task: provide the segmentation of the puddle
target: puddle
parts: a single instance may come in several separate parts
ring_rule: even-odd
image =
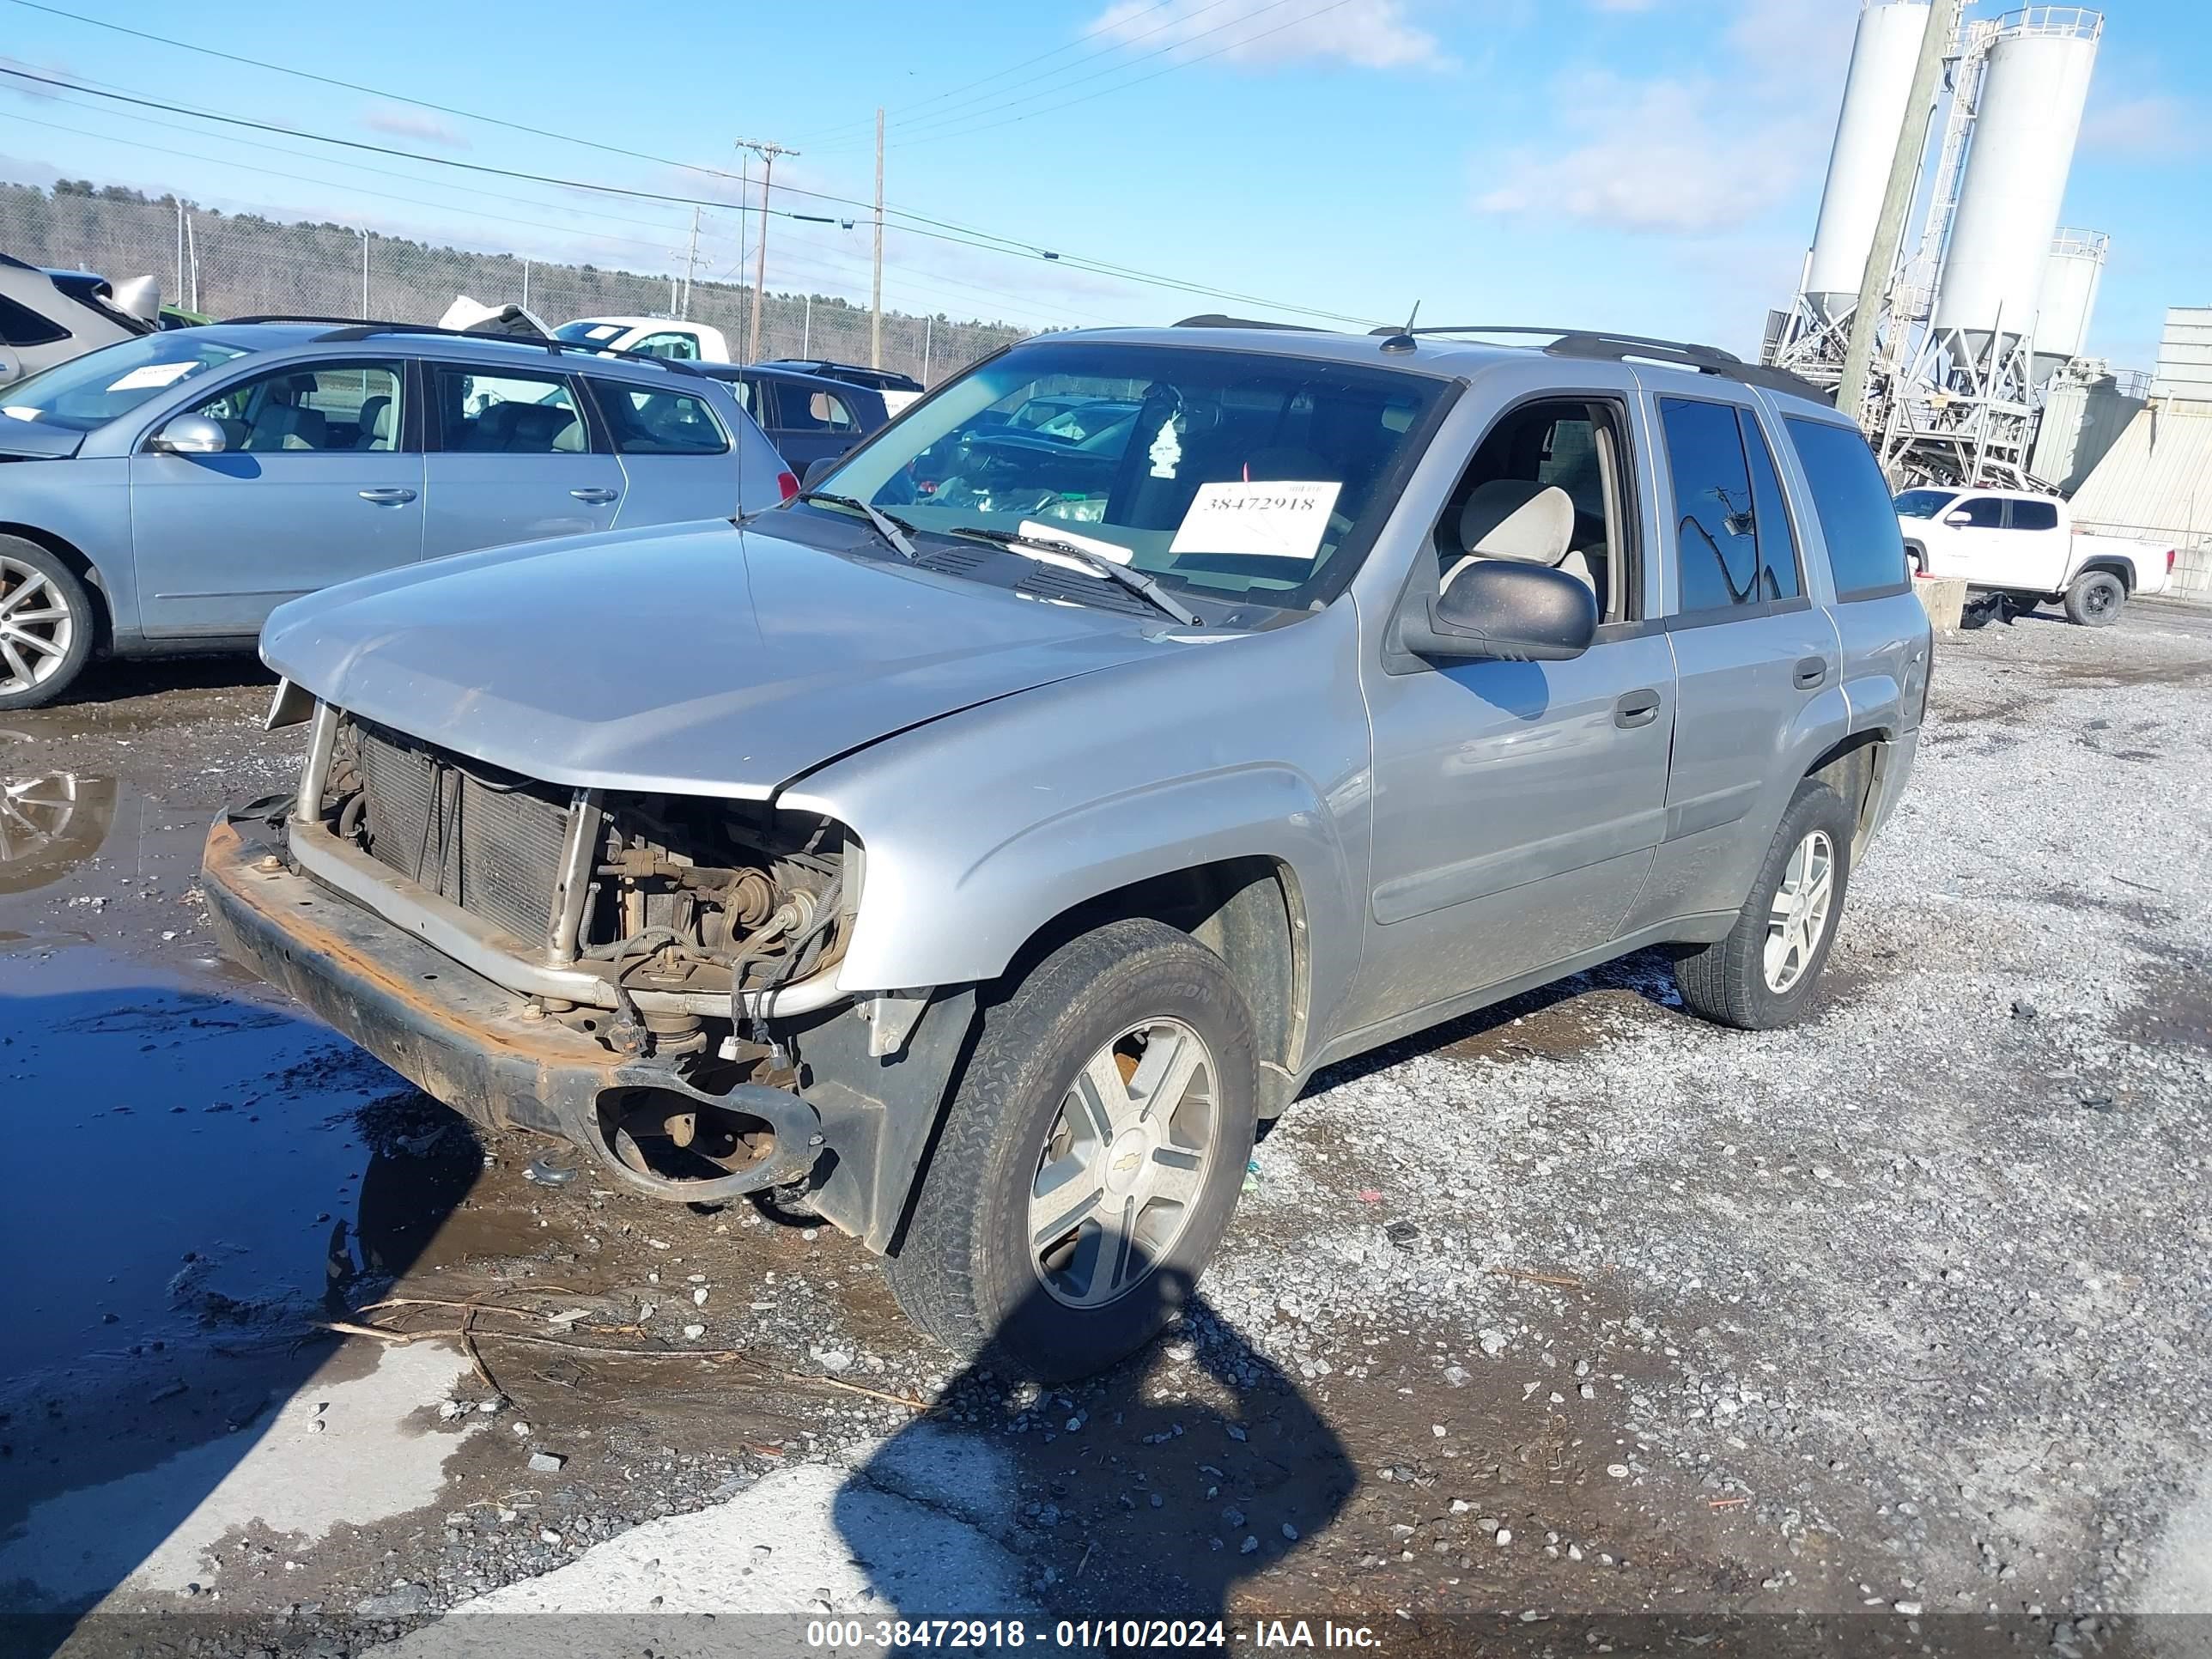
[[[15,1376],[122,1356],[154,1340],[179,1340],[208,1326],[249,1321],[268,1305],[319,1300],[329,1276],[336,1217],[349,1215],[370,1154],[353,1111],[404,1087],[391,1073],[327,1031],[237,997],[227,988],[163,975],[94,945],[0,958],[0,1074],[14,1103],[10,1155],[0,1166],[0,1259],[9,1262],[9,1319],[0,1322],[0,1373]]]

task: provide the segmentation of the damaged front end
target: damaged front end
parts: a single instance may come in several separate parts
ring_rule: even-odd
[[[447,1104],[491,1125],[556,1130],[594,1153],[617,1183],[662,1198],[707,1203],[772,1188],[819,1200],[823,1213],[883,1249],[901,1196],[879,1181],[882,1152],[915,1137],[887,1126],[887,1095],[909,1094],[925,1116],[938,1097],[951,1052],[934,1029],[897,1090],[871,1086],[887,1064],[883,1032],[910,1033],[926,999],[873,998],[858,1009],[837,981],[862,883],[862,848],[841,824],[754,801],[567,787],[531,780],[317,703],[295,806],[263,833],[219,823],[207,855],[210,896],[234,952]]]

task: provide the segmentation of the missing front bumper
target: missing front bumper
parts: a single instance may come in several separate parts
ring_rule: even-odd
[[[204,888],[216,931],[226,951],[434,1097],[478,1124],[561,1134],[591,1153],[617,1185],[665,1200],[714,1202],[795,1181],[808,1173],[822,1146],[817,1113],[803,1098],[787,1091],[746,1085],[711,1097],[693,1087],[672,1063],[616,1056],[588,1036],[548,1020],[525,1018],[523,1000],[387,921],[290,868],[272,835],[221,820],[210,831],[204,855]],[[617,1158],[605,1136],[600,1103],[608,1097],[640,1091],[681,1094],[717,1109],[757,1116],[773,1130],[773,1151],[741,1171],[719,1178],[677,1181],[640,1172]]]

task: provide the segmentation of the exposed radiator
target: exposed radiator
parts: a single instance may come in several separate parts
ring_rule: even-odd
[[[541,945],[546,936],[570,805],[567,791],[502,773],[367,722],[354,721],[359,768],[367,797],[368,851],[387,866],[528,945]]]

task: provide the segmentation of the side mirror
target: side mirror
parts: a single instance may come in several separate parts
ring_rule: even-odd
[[[149,447],[157,452],[182,455],[221,454],[228,448],[228,435],[220,423],[210,417],[187,413],[176,416],[165,424],[150,440]]]
[[[1965,510],[1959,510],[1946,514],[1943,521],[1948,525],[1956,526],[1969,526],[1972,521],[1971,514]]]
[[[0,343],[0,387],[10,384],[22,376],[21,359],[15,350],[4,343]]]
[[[1427,660],[1565,661],[1581,655],[1592,644],[1600,619],[1592,588],[1575,577],[1542,565],[1488,558],[1463,568],[1438,595],[1428,600],[1425,615],[1409,616],[1401,625],[1401,641],[1406,651]]]
[[[811,491],[838,465],[842,456],[825,456],[818,458],[808,464],[803,474],[802,485],[803,489]]]

